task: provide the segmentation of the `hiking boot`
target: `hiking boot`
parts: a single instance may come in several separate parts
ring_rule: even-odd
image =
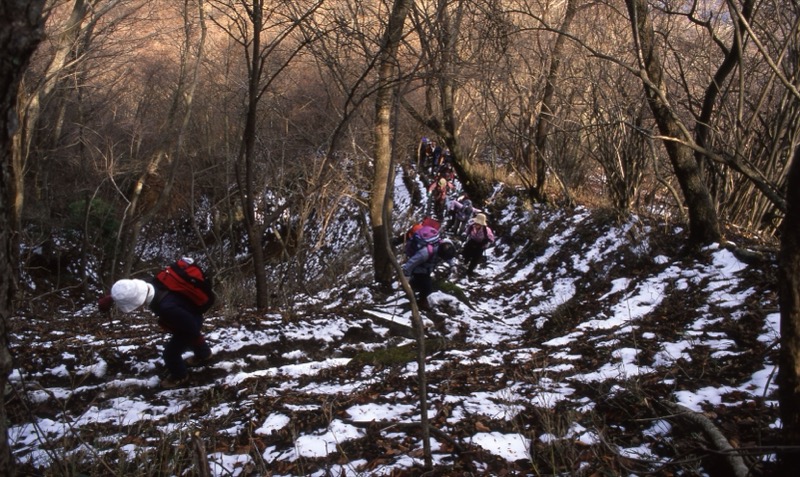
[[[188,380],[188,375],[181,378],[177,378],[170,376],[169,377],[162,379],[160,385],[161,389],[173,389],[182,386],[186,384]]]
[[[191,368],[196,367],[201,367],[207,365],[211,360],[211,355],[207,356],[209,357],[204,358],[200,358],[196,356],[192,356],[185,360],[186,366]]]

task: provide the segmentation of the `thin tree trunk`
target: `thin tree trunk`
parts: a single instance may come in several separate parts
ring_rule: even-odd
[[[186,31],[185,42],[181,59],[180,77],[173,97],[173,101],[165,123],[165,130],[175,129],[155,153],[150,162],[140,176],[136,184],[130,204],[126,212],[131,218],[126,228],[128,232],[122,245],[122,259],[123,269],[121,275],[126,276],[130,275],[134,260],[135,248],[140,232],[144,227],[166,203],[171,195],[172,187],[180,163],[178,159],[191,116],[194,93],[198,82],[200,67],[203,61],[206,30],[203,0],[198,2],[199,25],[201,32],[192,69],[188,69],[191,52],[189,29],[191,20],[188,10],[184,10],[184,26]],[[149,178],[157,173],[164,161],[168,161],[169,169],[168,174],[155,205],[148,210],[140,211],[140,200]]]
[[[21,225],[22,210],[24,206],[25,194],[24,190],[25,172],[28,168],[27,161],[29,156],[32,142],[39,120],[42,106],[53,92],[62,77],[62,73],[68,64],[81,32],[81,25],[85,18],[88,10],[85,0],[74,0],[71,12],[65,23],[60,29],[60,33],[54,38],[55,54],[42,75],[43,81],[30,96],[26,98],[21,119],[21,130],[16,141],[16,146],[13,151],[13,188],[15,192],[14,201],[14,215],[17,227]]]
[[[298,10],[285,15],[284,20],[267,26],[270,17],[265,18],[265,8],[269,11],[272,7],[267,8],[265,0],[250,0],[241,4],[244,8],[246,16],[241,18],[244,23],[238,27],[242,30],[227,32],[234,40],[244,46],[248,70],[248,88],[246,100],[246,115],[243,134],[235,170],[240,203],[244,212],[244,219],[254,270],[254,276],[256,283],[256,305],[260,310],[269,306],[270,293],[266,270],[266,261],[263,246],[263,237],[267,227],[269,218],[259,218],[257,212],[263,198],[260,185],[256,183],[258,176],[256,168],[257,153],[256,146],[258,119],[258,107],[260,99],[270,85],[313,38],[308,38],[292,46],[292,52],[280,59],[280,64],[270,64],[270,69],[275,68],[265,81],[264,75],[268,59],[284,41],[290,38],[290,34],[323,5],[323,1],[319,0],[303,11]],[[276,35],[271,29],[280,23],[284,29]],[[238,38],[239,33],[249,33],[252,29],[252,38]],[[265,31],[269,31],[270,35],[261,35]]]
[[[418,381],[423,448],[425,468],[432,469],[425,361],[425,335],[413,292],[402,274],[401,269],[393,255],[389,241],[391,226],[391,186],[392,182],[391,137],[391,113],[396,87],[392,85],[396,63],[398,47],[402,37],[403,26],[413,2],[412,0],[395,0],[384,37],[380,55],[378,92],[376,101],[375,140],[375,171],[370,208],[370,215],[373,222],[373,254],[376,280],[380,283],[388,283],[391,279],[393,269],[399,274],[401,283],[412,303],[412,315],[416,324],[418,352]]]
[[[548,137],[552,128],[552,119],[555,114],[555,106],[554,102],[556,87],[561,70],[561,59],[568,38],[567,34],[578,10],[575,5],[576,0],[567,0],[566,11],[550,57],[550,66],[546,80],[541,109],[535,130],[533,162],[530,166],[531,173],[535,172],[535,187],[531,194],[535,199],[541,201],[545,200],[544,190],[546,175],[546,163],[545,156]]]
[[[265,309],[269,304],[269,286],[266,275],[266,267],[262,239],[263,232],[256,216],[256,209],[259,199],[255,186],[255,174],[254,167],[256,151],[256,130],[260,85],[263,59],[262,54],[261,34],[263,27],[263,0],[253,0],[250,8],[253,36],[251,46],[248,85],[247,112],[236,174],[244,212],[244,219],[248,237],[248,242],[252,256],[256,286],[256,308]]]
[[[390,119],[392,104],[393,88],[387,84],[390,80],[394,65],[390,57],[383,60],[379,68],[380,81],[384,84],[380,87],[376,99],[376,115],[374,129],[374,155],[375,159],[370,208],[370,216],[372,224],[373,246],[373,258],[374,276],[377,283],[388,286],[392,281],[392,267],[388,256],[386,243],[390,235],[391,221],[391,213],[384,214],[384,209],[392,207],[391,196],[389,189],[391,170],[391,134]]]
[[[373,249],[373,264],[376,282],[386,285],[391,283],[393,278],[391,261],[387,255],[388,246],[386,242],[391,234],[391,210],[392,206],[390,186],[392,148],[391,113],[396,87],[392,82],[395,76],[397,51],[402,37],[403,25],[413,2],[409,0],[395,0],[384,37],[378,66],[379,82],[376,99],[374,134],[374,145],[375,165],[370,204],[370,216],[372,223]]]
[[[698,118],[696,130],[696,143],[702,148],[708,148],[711,131],[711,121],[717,99],[721,90],[722,85],[741,61],[743,39],[742,35],[748,32],[740,26],[738,21],[732,24],[737,27],[733,36],[733,43],[722,62],[717,69],[711,81],[706,88],[703,100],[701,112]],[[743,7],[743,17],[748,21],[752,13],[754,0],[745,0]],[[704,157],[701,152],[696,152],[697,158],[700,163]]]

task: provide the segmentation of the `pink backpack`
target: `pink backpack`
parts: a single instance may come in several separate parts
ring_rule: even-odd
[[[428,247],[429,254],[432,254],[434,246],[438,244],[440,240],[439,231],[435,228],[429,225],[422,225],[406,243],[405,252],[408,257],[410,257],[417,253],[423,246]]]

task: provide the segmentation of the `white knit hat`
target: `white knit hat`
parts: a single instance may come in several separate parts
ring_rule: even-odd
[[[153,286],[142,280],[136,279],[121,279],[112,286],[111,295],[117,307],[123,312],[127,313],[132,311],[146,303],[149,303],[154,294]]]

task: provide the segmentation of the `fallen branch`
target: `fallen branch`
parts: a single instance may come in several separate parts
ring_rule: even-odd
[[[453,453],[460,456],[465,466],[472,472],[478,472],[473,463],[467,456],[467,449],[461,446],[457,440],[445,432],[434,426],[430,426],[428,430],[430,434],[442,441],[449,443],[453,449]],[[415,430],[416,429],[421,428],[421,424],[417,422],[400,422],[394,423],[381,430],[384,432],[389,429],[399,429],[405,431]]]
[[[749,474],[749,470],[739,452],[732,446],[728,440],[711,420],[699,413],[697,413],[679,404],[666,401],[660,403],[673,412],[675,417],[683,418],[689,422],[698,426],[710,440],[713,445],[720,454],[724,456],[731,468],[733,477],[747,477]]]

